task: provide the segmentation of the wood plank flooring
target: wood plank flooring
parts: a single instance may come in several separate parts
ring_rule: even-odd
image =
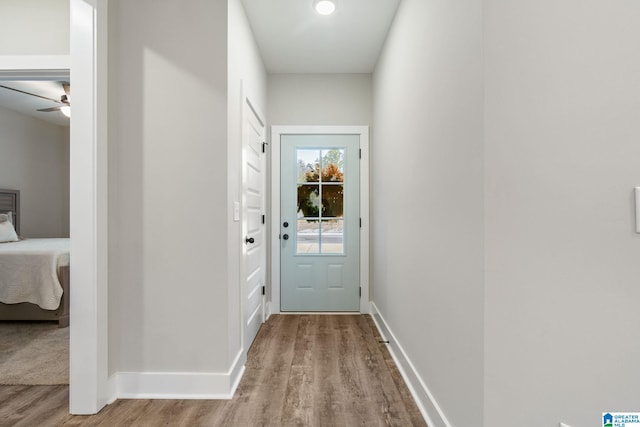
[[[0,426],[223,426],[227,427],[264,426],[426,426],[423,419],[384,344],[379,343],[379,337],[370,317],[357,315],[273,315],[261,328],[249,354],[245,372],[234,398],[230,400],[118,400],[93,416],[68,416],[68,386],[0,386]]]

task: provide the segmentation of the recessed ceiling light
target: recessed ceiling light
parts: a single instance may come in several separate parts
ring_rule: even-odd
[[[322,15],[329,15],[333,13],[335,11],[336,7],[334,1],[328,0],[316,0],[314,3],[314,7],[317,13],[321,14]]]

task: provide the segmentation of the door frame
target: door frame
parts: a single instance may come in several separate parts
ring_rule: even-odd
[[[360,313],[366,314],[370,313],[369,260],[369,222],[370,216],[369,207],[370,203],[369,188],[369,126],[271,126],[271,193],[270,197],[271,207],[271,228],[270,232],[271,242],[271,297],[268,314],[280,314],[281,279],[280,264],[281,260],[279,232],[281,211],[280,207],[281,163],[281,135],[291,134],[302,135],[332,134],[351,135],[359,135],[360,139],[361,158],[360,167],[360,214],[362,221],[360,232],[360,264],[359,268],[361,293],[360,302]]]
[[[70,304],[70,361],[69,412],[73,414],[95,414],[113,399],[114,393],[108,377],[107,245],[107,30],[108,0],[70,0],[70,55],[0,56],[0,79],[62,80],[70,78],[73,85],[73,109],[70,131],[70,233],[71,257],[70,282],[84,284],[74,288]]]
[[[84,286],[73,287],[73,296],[70,300],[70,376],[69,411],[73,414],[95,414],[115,397],[113,386],[109,378],[108,363],[109,344],[108,339],[108,168],[107,158],[108,144],[107,84],[108,12],[109,0],[70,0],[70,63],[71,79],[74,90],[71,124],[70,211],[71,259],[70,283],[80,283]]]

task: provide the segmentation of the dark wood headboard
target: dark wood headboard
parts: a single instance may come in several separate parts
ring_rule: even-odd
[[[14,227],[18,235],[20,235],[20,190],[10,190],[0,189],[0,213],[4,213],[11,212],[12,214]]]

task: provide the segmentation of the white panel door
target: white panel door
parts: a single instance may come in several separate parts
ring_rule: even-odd
[[[359,279],[360,257],[360,194],[360,161],[359,156],[360,136],[335,134],[323,135],[291,135],[281,135],[281,221],[280,225],[281,247],[281,311],[360,311],[360,288]]]
[[[249,99],[245,97],[243,108],[243,163],[242,223],[243,235],[242,300],[243,322],[243,337],[245,352],[249,349],[263,320],[264,314],[263,288],[265,284],[266,258],[266,237],[264,221],[265,191],[265,164],[263,148],[265,129],[264,122],[260,116],[253,107]]]

